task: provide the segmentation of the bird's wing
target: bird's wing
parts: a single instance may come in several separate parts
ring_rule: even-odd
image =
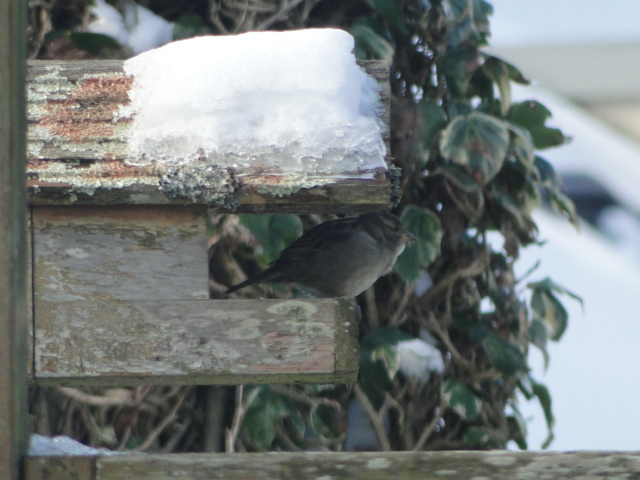
[[[354,224],[355,218],[344,218],[320,224],[309,230],[285,249],[282,252],[280,256],[273,264],[285,262],[296,262],[303,259],[308,258],[310,254],[318,254],[326,251],[336,245],[348,240],[354,233]],[[355,225],[357,228],[357,221]]]

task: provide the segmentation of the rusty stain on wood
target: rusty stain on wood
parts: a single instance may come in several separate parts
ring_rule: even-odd
[[[119,300],[97,298],[90,302],[82,300],[39,303],[47,308],[36,309],[35,370],[34,383],[44,385],[239,384],[248,383],[352,383],[357,374],[357,333],[346,339],[336,340],[345,324],[356,325],[356,304],[353,298],[287,300]]]
[[[391,186],[388,172],[380,168],[363,176],[353,175],[340,176],[276,175],[255,171],[207,166],[206,159],[202,165],[186,165],[178,168],[161,165],[141,167],[126,164],[127,140],[131,119],[120,118],[117,111],[129,104],[128,91],[133,80],[124,74],[121,61],[94,61],[72,62],[30,61],[29,66],[28,99],[28,172],[29,202],[34,205],[175,204],[206,204],[219,211],[264,213],[282,210],[275,203],[282,206],[293,205],[297,212],[332,212],[349,213],[387,210],[390,204]],[[381,116],[385,126],[389,123],[388,68],[378,62],[363,62],[364,68],[377,78],[382,88],[381,97],[385,108]],[[383,135],[389,151],[389,128]]]
[[[107,138],[114,135],[114,117],[120,107],[129,104],[128,92],[133,82],[131,77],[116,74],[112,76],[89,77],[79,80],[75,89],[70,91],[67,99],[49,98],[42,107],[45,113],[37,123],[53,134],[75,142],[81,142],[91,138]],[[120,122],[131,122],[131,119],[121,119]]]
[[[39,384],[92,385],[181,384],[229,384],[303,381],[329,383],[354,381],[357,373],[357,307],[353,299],[208,301],[208,271],[204,207],[196,206],[64,207],[33,207],[34,309],[33,381]]]

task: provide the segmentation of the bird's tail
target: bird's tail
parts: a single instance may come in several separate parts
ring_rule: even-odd
[[[230,287],[225,293],[227,295],[241,289],[253,284],[260,283],[270,283],[282,281],[281,276],[270,268],[260,273],[236,285]]]
[[[252,278],[238,284],[230,287],[225,293],[227,295],[257,282]]]

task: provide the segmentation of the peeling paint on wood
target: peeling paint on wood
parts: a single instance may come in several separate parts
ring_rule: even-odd
[[[125,455],[95,457],[95,472],[91,476],[79,461],[77,473],[68,469],[69,477],[81,480],[170,479],[209,480],[258,480],[262,479],[299,480],[337,480],[341,479],[360,480],[398,478],[410,480],[562,480],[583,479],[595,480],[636,478],[640,468],[640,452],[618,452],[584,451],[570,452],[450,451],[446,452],[294,452],[215,454]],[[40,458],[27,458],[27,480],[43,480],[47,477],[40,473],[50,464],[54,465],[61,457]]]
[[[355,212],[380,211],[389,208],[391,189],[388,171],[376,170],[362,176],[339,176],[271,175],[249,170],[240,171],[203,164],[189,165],[177,168],[160,165],[139,167],[126,164],[126,143],[131,120],[117,116],[121,107],[129,104],[128,92],[132,79],[123,73],[122,61],[87,61],[77,62],[30,61],[28,89],[28,182],[30,203],[36,205],[171,204],[205,204],[220,211],[264,213],[282,211],[289,206],[298,213],[313,212]],[[388,68],[379,62],[363,62],[364,68],[377,79],[382,87],[381,95],[385,109],[381,116],[385,125],[389,125],[389,101]],[[389,150],[389,128],[383,136]]]

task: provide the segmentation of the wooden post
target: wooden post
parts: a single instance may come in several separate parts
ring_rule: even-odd
[[[26,236],[25,227],[27,198],[25,184],[25,134],[26,130],[24,89],[26,73],[26,2],[19,0],[0,1],[0,478],[8,480],[20,479],[21,462],[26,450],[27,435],[26,428],[26,334],[27,326],[26,281]]]

